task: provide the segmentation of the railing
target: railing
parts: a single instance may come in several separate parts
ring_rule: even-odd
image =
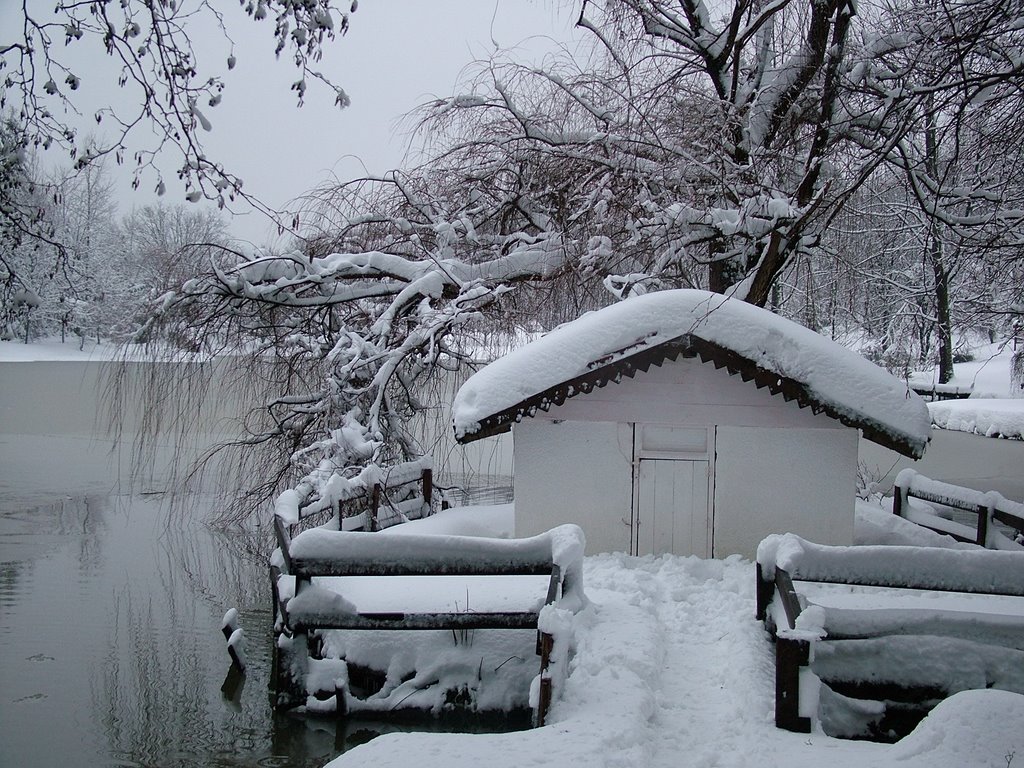
[[[281,495],[276,503],[275,516],[284,520],[291,528],[327,525],[335,530],[358,531],[378,531],[409,520],[427,516],[432,511],[434,486],[432,468],[422,466],[422,462],[411,462],[394,468],[382,477],[380,471],[366,472],[355,478],[343,480],[340,486],[326,491],[322,496],[311,503],[299,503],[300,494],[291,490]]]
[[[938,384],[934,382],[910,381],[910,389],[920,396],[931,401],[937,401],[969,398],[973,392],[973,385]]]
[[[895,481],[893,500],[893,514],[930,529],[951,536],[959,541],[973,543],[993,549],[1021,549],[1019,545],[993,528],[992,523],[996,521],[1014,530],[1018,537],[1024,535],[1024,504],[1009,500],[994,491],[982,492],[930,479],[909,468],[901,471]],[[953,508],[976,516],[976,526],[972,532],[968,526],[933,515],[912,510],[908,501],[911,497]]]
[[[549,576],[545,606],[556,606],[565,594],[581,589],[582,534],[576,526],[564,526],[536,537],[510,540],[459,536],[406,535],[392,537],[368,532],[344,531],[321,528],[306,530],[292,538],[291,527],[280,515],[273,516],[281,560],[271,567],[276,636],[274,668],[275,706],[285,709],[302,705],[307,698],[306,673],[311,639],[322,630],[538,629],[537,653],[541,656],[539,694],[534,720],[542,726],[552,699],[555,680],[550,664],[556,649],[554,636],[543,629],[541,618],[544,609],[488,612],[475,611],[363,612],[312,582],[320,577],[467,576]],[[345,690],[336,690],[336,711],[343,715],[348,708]]]
[[[775,717],[777,727],[798,732],[810,733],[815,702],[801,701],[801,679],[809,674],[812,644],[826,639],[862,639],[897,634],[940,634],[953,637],[993,635],[1003,644],[1024,649],[1024,621],[1012,621],[1002,614],[986,615],[982,610],[961,618],[928,606],[915,613],[914,609],[889,610],[881,599],[877,609],[829,609],[813,621],[799,622],[808,600],[797,591],[796,582],[1019,597],[1024,597],[1024,553],[889,546],[832,547],[810,543],[791,534],[767,537],[759,547],[756,568],[756,618],[764,622],[776,641],[776,694]]]

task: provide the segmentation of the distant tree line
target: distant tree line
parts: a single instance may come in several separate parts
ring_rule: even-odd
[[[120,342],[130,339],[145,322],[159,296],[179,288],[188,278],[204,269],[213,252],[228,245],[226,221],[214,210],[188,205],[146,205],[120,215],[114,198],[113,185],[100,162],[91,163],[79,169],[42,171],[31,150],[10,137],[15,128],[9,125],[0,129],[4,160],[0,170],[0,203],[12,213],[0,219],[0,338],[27,341],[54,336],[83,345],[86,339]]]

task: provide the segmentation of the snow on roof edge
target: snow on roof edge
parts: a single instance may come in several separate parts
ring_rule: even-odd
[[[681,289],[638,296],[585,315],[496,360],[471,377],[457,393],[453,407],[456,438],[464,443],[509,430],[511,424],[573,397],[681,355],[700,358],[797,403],[862,430],[866,438],[915,458],[921,455],[929,438],[930,421],[925,403],[901,381],[863,357],[814,332],[757,306],[704,291]]]

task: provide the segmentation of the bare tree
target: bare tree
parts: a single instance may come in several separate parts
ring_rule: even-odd
[[[220,103],[224,88],[223,73],[237,65],[226,13],[205,0],[126,0],[89,0],[85,2],[57,2],[55,6],[26,2],[21,4],[19,36],[0,44],[0,70],[3,74],[0,108],[11,106],[25,127],[25,141],[36,147],[64,146],[80,167],[109,154],[134,165],[136,186],[147,172],[153,174],[158,193],[165,186],[153,159],[159,154],[177,155],[180,164],[177,173],[185,182],[190,200],[206,197],[220,204],[244,194],[240,178],[205,154],[201,134],[211,126],[206,114]],[[291,86],[301,104],[312,80],[327,85],[339,106],[348,105],[348,95],[315,68],[326,44],[348,30],[350,10],[341,10],[327,0],[296,3],[285,0],[244,0],[242,10],[255,22],[272,25],[275,54],[288,52],[299,78]],[[133,95],[128,108],[101,108],[91,117],[110,132],[104,139],[82,134],[74,96],[89,74],[81,69],[88,56],[106,56],[119,73],[118,85]],[[201,59],[190,38],[200,28],[219,30],[223,41],[220,61]]]

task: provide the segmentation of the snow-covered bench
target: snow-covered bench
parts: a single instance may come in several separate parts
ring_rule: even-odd
[[[931,401],[935,401],[970,398],[973,393],[973,384],[955,384],[951,383],[941,384],[928,379],[911,377],[908,381],[911,390],[920,396]]]
[[[1024,676],[1017,673],[1024,656],[1024,553],[892,546],[834,547],[815,544],[791,534],[768,536],[759,546],[757,558],[757,616],[776,638],[776,726],[789,730],[808,733],[818,710],[820,677],[811,670],[819,644],[834,672],[840,665],[838,648],[848,659],[869,654],[848,682],[865,679],[909,689],[963,666],[964,652],[979,666],[975,676],[1001,675],[1005,686],[1024,688]],[[906,663],[926,647],[947,658],[930,659],[927,665]],[[886,667],[882,654],[899,657]],[[958,680],[958,687],[973,687],[968,681]]]
[[[961,541],[973,543],[993,549],[1021,550],[1022,546],[1003,534],[992,525],[994,520],[1016,531],[1018,536],[1024,533],[1024,504],[1007,499],[996,491],[982,492],[928,478],[907,467],[898,474],[895,481],[893,497],[893,514]],[[909,501],[911,497],[970,513],[976,516],[977,523],[975,528],[914,508]]]
[[[280,549],[271,567],[275,612],[275,670],[276,704],[280,709],[306,705],[308,690],[309,645],[323,630],[415,630],[538,629],[537,652],[541,657],[541,669],[531,699],[537,723],[542,725],[559,675],[564,674],[564,662],[553,675],[551,667],[555,653],[564,658],[567,648],[554,648],[558,608],[578,609],[585,601],[582,590],[583,533],[576,525],[563,525],[535,537],[520,539],[496,539],[465,536],[367,533],[313,528],[291,538],[289,527],[278,515],[274,520]],[[335,580],[350,577],[434,577],[439,576],[471,577],[492,576],[548,576],[546,592],[537,594],[527,605],[508,610],[473,609],[459,610],[364,610],[349,599]],[[336,691],[338,714],[346,711],[345,691]],[[544,624],[549,613],[551,626]]]

